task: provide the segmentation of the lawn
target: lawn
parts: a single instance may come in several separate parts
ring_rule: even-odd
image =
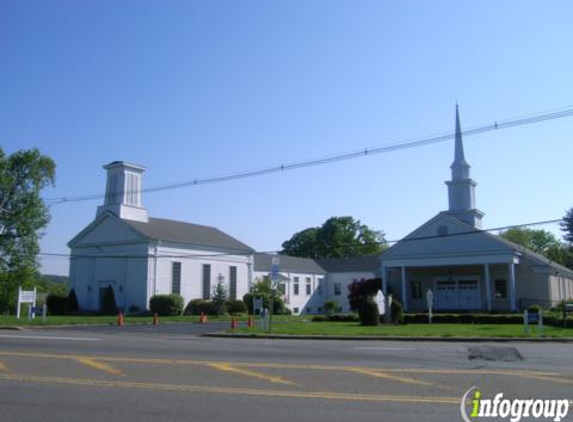
[[[573,338],[573,328],[566,329],[547,326],[543,328],[543,333],[539,333],[536,326],[532,329],[532,333],[528,334],[524,333],[522,325],[498,324],[427,324],[381,325],[374,327],[364,327],[355,322],[293,322],[273,324],[272,334],[334,336],[395,336],[418,337],[499,337],[503,338],[516,337],[525,338],[529,337],[564,338]],[[256,328],[241,328],[233,331],[239,333],[264,334],[268,333]]]
[[[29,322],[26,315],[18,319],[14,316],[0,316],[0,327],[31,326],[47,326],[70,325],[79,325],[98,324],[102,325],[109,324],[117,324],[117,316],[81,315],[68,315],[64,316],[48,316],[45,324],[42,321],[42,317],[38,316]],[[191,323],[199,321],[199,316],[159,316],[159,323],[182,322]],[[153,320],[152,316],[124,316],[124,324],[151,324]],[[302,321],[302,317],[298,316],[273,316],[273,321],[291,322]],[[219,317],[209,316],[208,321],[230,321],[231,316],[223,316]],[[241,321],[247,321],[248,316],[241,316],[237,318]]]

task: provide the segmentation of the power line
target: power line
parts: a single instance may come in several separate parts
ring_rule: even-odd
[[[455,138],[455,132],[448,133],[410,140],[397,143],[378,146],[325,157],[277,165],[256,170],[251,170],[200,179],[195,179],[176,183],[141,189],[140,192],[155,192],[238,180],[305,168],[312,167],[374,155],[386,153],[404,149],[408,149],[446,141]],[[505,129],[573,116],[573,107],[569,106],[549,111],[526,115],[506,120],[498,121],[468,129],[462,131],[462,135],[466,137],[497,130]],[[104,194],[69,196],[45,199],[51,206],[66,203],[93,200],[103,198]]]
[[[72,257],[77,258],[143,259],[154,258],[182,259],[185,258],[213,258],[229,256],[249,256],[255,254],[277,254],[281,251],[251,252],[221,253],[207,254],[165,254],[161,255],[147,254],[79,254],[71,256],[69,254],[41,252],[39,255],[47,257],[62,258],[68,259]],[[490,232],[499,232],[515,228],[519,228],[544,225],[559,223],[563,219],[552,219],[548,220],[504,226],[486,229],[478,229],[441,235],[436,235],[407,238],[396,240],[386,240],[375,242],[371,242],[355,245],[345,244],[338,246],[338,248],[363,247],[379,245],[392,245],[392,244],[441,238],[480,234]]]

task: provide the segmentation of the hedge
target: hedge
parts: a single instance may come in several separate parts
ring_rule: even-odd
[[[156,313],[161,316],[172,316],[181,315],[184,305],[183,298],[179,295],[173,294],[168,295],[154,295],[150,300],[150,310],[152,313]]]
[[[184,315],[190,316],[194,316],[199,315],[203,312],[206,315],[212,316],[216,315],[216,310],[214,305],[211,301],[207,301],[203,299],[193,299],[186,306],[184,311]]]

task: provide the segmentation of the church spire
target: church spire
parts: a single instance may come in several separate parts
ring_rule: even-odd
[[[456,103],[455,141],[454,160],[451,166],[451,181],[447,181],[449,202],[449,208],[448,213],[475,227],[481,227],[481,220],[483,213],[475,208],[475,187],[477,184],[470,176],[470,166],[465,159],[458,105]]]

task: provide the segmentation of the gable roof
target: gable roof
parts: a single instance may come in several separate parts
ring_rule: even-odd
[[[151,240],[157,240],[166,241],[235,250],[245,252],[253,253],[254,249],[229,235],[214,227],[199,225],[190,223],[171,220],[155,218],[149,218],[149,222],[144,222],[122,219],[121,221],[133,228],[147,238]]]
[[[375,255],[373,256],[352,257],[342,258],[326,258],[317,260],[318,264],[322,266],[327,272],[376,272],[381,270],[381,255]]]
[[[273,257],[278,257],[280,260],[280,272],[288,272],[314,274],[325,274],[326,272],[315,260],[308,258],[293,257],[286,255],[274,254],[256,253],[254,256],[254,267],[255,271],[264,272],[271,272],[272,260]]]

